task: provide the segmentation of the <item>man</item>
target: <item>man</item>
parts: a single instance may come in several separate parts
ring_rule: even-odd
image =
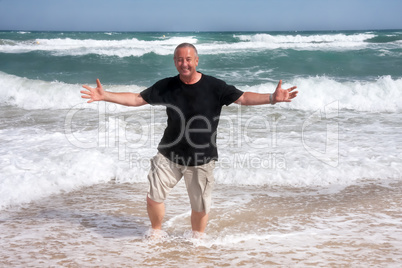
[[[211,201],[211,193],[214,181],[213,172],[215,162],[218,157],[216,145],[216,132],[222,107],[234,103],[246,105],[274,104],[278,102],[289,102],[297,96],[298,91],[293,91],[296,87],[281,89],[281,80],[273,94],[263,94],[248,92],[243,92],[219,79],[197,72],[196,68],[199,61],[197,50],[192,44],[184,43],[176,47],[174,54],[174,64],[180,75],[160,80],[151,87],[139,93],[116,93],[104,91],[98,78],[96,88],[82,86],[88,91],[81,91],[83,98],[90,99],[88,103],[95,101],[106,101],[129,106],[141,106],[146,104],[166,106],[168,123],[161,141],[158,147],[158,153],[151,161],[151,169],[148,176],[150,185],[147,197],[147,209],[153,230],[161,230],[165,211],[164,202],[170,191],[182,177],[184,177],[192,209],[191,219],[192,229],[195,236],[203,234],[207,224]]]

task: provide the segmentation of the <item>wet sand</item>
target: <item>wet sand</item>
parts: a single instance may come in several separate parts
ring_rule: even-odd
[[[47,267],[52,266],[75,267],[178,267],[215,267],[234,266],[257,267],[268,265],[289,266],[350,267],[400,267],[402,258],[402,182],[396,181],[371,182],[348,186],[314,187],[305,188],[263,187],[217,185],[214,193],[212,210],[206,238],[202,241],[191,239],[188,234],[190,228],[190,214],[187,194],[182,183],[174,190],[166,204],[167,209],[164,229],[170,236],[160,241],[149,241],[143,238],[149,227],[145,204],[146,184],[127,184],[111,183],[95,185],[72,192],[59,194],[16,208],[9,208],[0,212],[0,267]]]

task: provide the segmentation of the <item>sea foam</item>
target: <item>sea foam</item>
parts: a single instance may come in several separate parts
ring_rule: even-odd
[[[402,110],[402,104],[400,100],[402,99],[402,79],[394,79],[390,76],[379,77],[376,81],[348,81],[342,82],[326,77],[318,77],[295,78],[283,84],[283,88],[287,88],[294,85],[298,86],[299,96],[293,101],[291,106],[284,104],[277,104],[277,107],[286,107],[286,109],[296,109],[306,111],[313,111],[335,101],[339,102],[339,108],[359,111],[376,112],[398,112]],[[0,72],[0,103],[11,105],[25,109],[69,109],[86,102],[80,96],[81,85],[77,84],[69,84],[56,81],[50,82],[39,80],[34,80],[7,74]],[[249,91],[263,93],[273,92],[277,84],[270,82],[265,84],[252,86],[238,87],[244,91]],[[106,88],[111,91],[122,92],[139,92],[146,87],[134,85],[110,85]]]
[[[135,38],[129,38],[121,40],[75,39],[71,38],[37,39],[31,40],[15,41],[4,39],[0,41],[0,52],[5,53],[26,53],[36,51],[44,51],[50,53],[54,56],[79,56],[93,54],[105,56],[130,57],[140,57],[149,53],[154,53],[158,55],[171,55],[178,44],[185,42],[196,44],[200,54],[207,55],[211,55],[225,53],[236,53],[243,50],[254,51],[281,49],[312,50],[351,50],[369,48],[377,49],[375,43],[369,41],[376,37],[374,33],[339,34],[289,35],[291,34],[275,35],[264,33],[259,33],[255,34],[236,34],[232,37],[238,42],[213,42],[205,43],[200,41],[193,35],[183,36],[163,37],[152,40],[142,40]],[[395,47],[400,47],[402,43],[398,40],[390,43]]]
[[[40,39],[25,41],[12,41],[3,40],[0,48],[0,52],[7,53],[26,53],[34,51],[45,51],[50,53],[55,56],[78,56],[92,54],[96,54],[106,56],[128,57],[133,56],[138,57],[148,53],[154,53],[160,55],[170,55],[177,45],[184,42],[197,43],[197,39],[191,35],[187,37],[173,37],[164,39],[149,41],[140,40],[135,38],[120,40],[102,40],[86,39],[84,40],[68,38]]]
[[[47,81],[30,79],[0,72],[0,103],[10,105],[29,110],[48,109],[70,109],[86,102],[81,96],[80,91],[86,89],[83,89],[81,84],[72,84],[56,81],[51,82]],[[133,85],[128,86],[108,86],[107,90],[116,91],[133,91],[137,92],[146,88]],[[91,86],[96,87],[93,83]]]

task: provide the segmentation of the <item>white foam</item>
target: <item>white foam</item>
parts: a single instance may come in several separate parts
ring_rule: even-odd
[[[86,100],[82,99],[80,92],[83,89],[81,84],[69,84],[57,81],[47,82],[49,81],[35,80],[8,74],[0,72],[0,103],[11,105],[30,110],[45,109],[67,109],[74,108],[75,106],[84,104]],[[108,87],[108,90],[117,91],[139,91],[146,88],[133,85],[134,86],[114,86]],[[94,108],[96,105],[87,105],[87,108]]]
[[[399,130],[402,79],[395,80],[388,76],[371,82],[340,82],[324,77],[298,78],[283,86],[299,85],[299,97],[290,104],[272,106],[241,107],[233,105],[224,109],[218,137],[218,145],[220,157],[215,174],[217,183],[229,185],[248,185],[303,186],[348,185],[362,179],[399,179],[402,172],[401,154],[398,150],[402,142]],[[155,153],[166,120],[163,108],[154,110],[150,105],[131,109],[134,114],[120,114],[122,106],[105,106],[90,104],[86,108],[99,109],[99,115],[95,112],[90,116],[80,110],[76,103],[86,103],[80,97],[81,85],[33,80],[0,73],[0,102],[29,110],[35,118],[11,123],[0,130],[1,154],[0,207],[27,202],[62,191],[69,191],[80,187],[109,181],[114,178],[118,182],[145,182],[149,167],[149,160]],[[263,92],[276,87],[273,83],[246,88],[252,91]],[[112,90],[127,91],[127,86],[114,86]],[[65,121],[70,112],[74,113],[70,122]],[[275,123],[269,118],[281,115]],[[267,125],[261,124],[264,118],[269,121]],[[59,111],[60,107],[71,112]],[[49,117],[56,117],[49,122]],[[330,106],[335,102],[337,106]]]
[[[267,132],[265,139],[261,139],[261,131],[256,134],[248,129],[247,134],[260,136],[252,139],[249,143],[244,143],[245,137],[240,137],[241,142],[239,146],[220,146],[224,135],[218,134],[218,143],[220,158],[215,171],[216,182],[221,185],[290,186],[294,187],[338,185],[350,185],[362,179],[399,179],[402,172],[401,155],[396,144],[402,142],[396,125],[388,124],[386,129],[375,131],[376,127],[371,124],[341,123],[334,121],[321,120],[303,130],[302,123],[293,118],[294,114],[287,112],[286,117],[277,124],[278,132],[274,148],[271,143],[272,132]],[[21,204],[63,191],[69,191],[84,186],[107,182],[113,179],[122,183],[146,182],[146,178],[149,168],[149,160],[156,152],[156,148],[159,138],[155,137],[154,145],[149,140],[139,147],[136,141],[131,142],[125,138],[125,133],[136,131],[126,128],[124,124],[119,124],[116,129],[105,127],[92,120],[90,129],[79,129],[74,132],[76,140],[67,137],[66,132],[48,132],[38,125],[5,129],[0,130],[1,150],[0,209],[8,206]],[[339,142],[333,146],[326,146],[326,128],[328,124],[339,124]],[[95,141],[94,146],[85,149],[79,141]],[[324,149],[322,158],[311,153],[313,148]],[[331,167],[327,156],[338,158],[338,164]],[[242,114],[242,119],[247,120],[253,116],[255,111]],[[295,131],[288,133],[285,129],[295,124]],[[164,129],[157,129],[155,135],[161,135]],[[253,139],[260,141],[256,148]],[[244,136],[244,126],[242,130]]]
[[[197,39],[191,35],[187,37],[174,37],[151,41],[139,40],[135,38],[122,40],[96,40],[90,39],[80,40],[68,38],[42,39],[27,41],[13,42],[13,44],[4,43],[4,44],[0,46],[0,52],[7,53],[25,53],[35,51],[47,51],[57,56],[64,56],[69,55],[78,56],[91,54],[95,54],[109,56],[127,57],[132,56],[141,56],[150,52],[160,55],[170,55],[177,45],[184,42],[197,43]]]
[[[342,82],[323,76],[315,76],[317,77],[298,78],[288,81],[281,86],[284,88],[288,88],[294,85],[298,87],[299,94],[297,98],[293,100],[291,105],[284,103],[277,104],[277,107],[286,107],[286,109],[297,109],[307,111],[313,111],[337,101],[340,109],[349,109],[357,111],[378,112],[398,112],[402,111],[402,90],[402,79],[394,79],[390,76],[383,76],[374,81],[352,81]],[[276,83],[268,83],[260,85],[243,88],[248,91],[259,92],[272,92],[276,87]]]
[[[233,36],[239,40],[239,42],[232,43],[223,43],[201,44],[197,46],[201,54],[235,53],[240,51],[247,50],[251,51],[258,50],[288,49],[305,50],[351,50],[369,47],[374,45],[365,42],[365,41],[376,36],[377,35],[366,33],[352,35],[338,34],[309,35],[305,36],[301,35],[272,35],[264,33],[257,33],[259,34],[235,35]]]
[[[146,171],[137,166],[131,168],[128,161],[119,161],[118,148],[104,149],[98,142],[96,148],[81,148],[70,142],[65,133],[46,131],[39,126],[33,127],[24,127],[5,129],[0,130],[1,141],[2,146],[0,150],[1,158],[0,172],[2,175],[0,179],[0,209],[13,205],[25,203],[63,191],[68,191],[95,184],[108,182],[114,179],[124,182],[126,177],[130,177],[130,182],[145,181]],[[96,139],[99,131],[95,129],[81,134],[81,139],[86,138],[87,140]],[[150,149],[148,154],[152,154],[154,150]]]
[[[187,42],[196,44],[200,54],[208,54],[235,53],[240,51],[249,50],[293,49],[302,50],[351,50],[367,48],[378,49],[377,44],[365,42],[377,35],[370,33],[360,33],[348,35],[344,34],[285,35],[274,35],[263,33],[251,34],[233,35],[239,41],[233,43],[223,42],[198,43],[198,39],[193,35],[178,37],[162,37],[155,40],[147,41],[135,38],[120,40],[103,40],[87,39],[83,40],[68,38],[42,39],[38,39],[26,41],[18,41],[2,40],[0,47],[0,52],[7,53],[25,53],[35,51],[47,51],[57,56],[98,54],[99,55],[125,57],[133,56],[138,57],[148,53],[154,53],[160,55],[170,55],[178,44]],[[390,43],[395,47],[399,47],[402,43],[399,41]],[[115,33],[105,33],[105,35],[112,35]]]
[[[402,79],[394,79],[390,76],[381,77],[374,81],[358,81],[340,82],[330,78],[318,76],[316,77],[300,78],[296,78],[283,84],[283,88],[287,88],[297,84],[299,95],[290,105],[283,103],[277,104],[276,107],[284,107],[287,109],[296,109],[306,111],[314,111],[324,106],[337,101],[340,109],[347,109],[359,111],[378,112],[397,112],[402,111],[402,90]],[[86,102],[81,97],[80,90],[82,90],[82,85],[78,84],[68,84],[56,81],[51,82],[29,79],[7,74],[0,72],[0,103],[11,105],[26,109],[70,109],[84,104]],[[239,88],[245,91],[265,93],[274,91],[277,84],[271,82],[253,86],[244,86]],[[118,92],[139,92],[146,88],[134,85],[126,85],[114,86],[107,86],[107,90]],[[116,111],[121,111],[126,108],[120,106],[116,106]],[[87,108],[93,108],[97,105],[88,105]]]
[[[359,43],[372,38],[377,35],[367,33],[361,34],[346,35],[344,34],[334,34],[310,35],[306,36],[298,35],[274,35],[266,34],[260,33],[262,34],[246,35],[235,35],[235,37],[242,41],[247,41],[259,43],[279,43],[283,44],[290,43],[300,44],[305,43],[328,43]]]

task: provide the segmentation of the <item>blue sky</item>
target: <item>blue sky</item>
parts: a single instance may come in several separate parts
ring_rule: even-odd
[[[359,30],[382,29],[402,29],[402,0],[241,0],[200,0],[196,1],[186,0],[82,0],[0,0],[0,30],[23,30],[98,31],[285,31],[318,30]]]

